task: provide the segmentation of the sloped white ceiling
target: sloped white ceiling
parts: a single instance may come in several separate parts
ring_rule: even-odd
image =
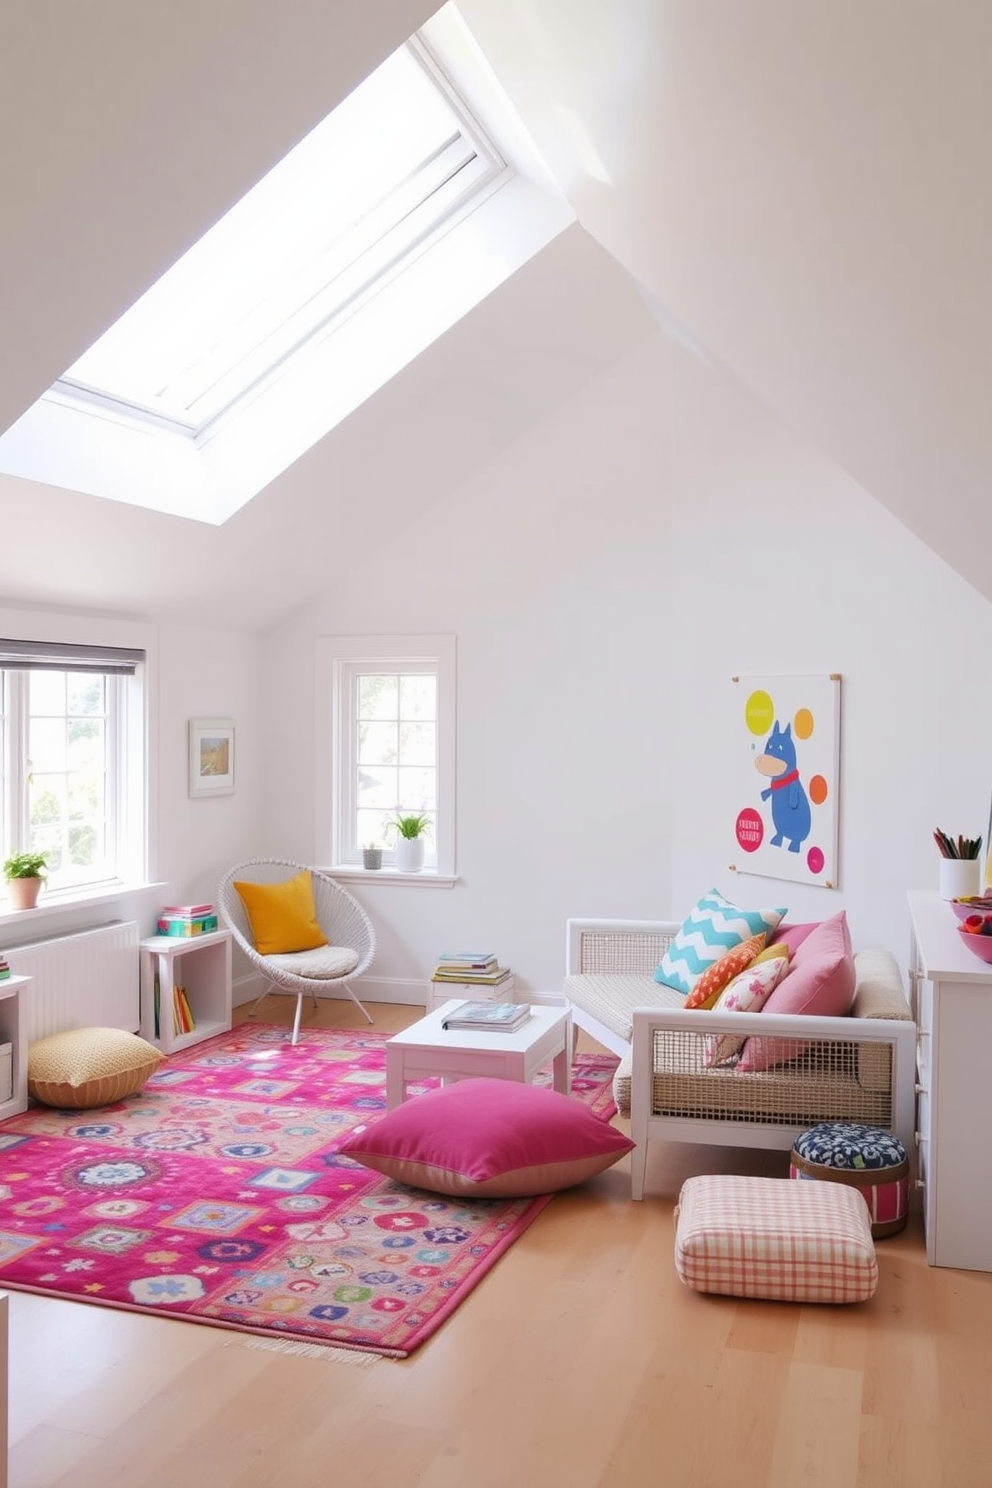
[[[464,0],[461,8],[581,221],[225,527],[207,534],[183,521],[0,477],[5,598],[196,618],[262,630],[327,586],[330,573],[313,531],[371,552],[382,534],[445,492],[648,331],[652,306],[661,309],[781,416],[812,439],[990,598],[992,309],[988,279],[992,252],[992,7],[984,0],[830,0]],[[414,0],[171,0],[168,6],[133,5],[132,0],[9,0],[0,55],[0,326],[0,427],[7,427],[147,284],[435,7]]]
[[[992,5],[982,0],[660,0],[465,0],[462,9],[582,222],[716,361],[835,460],[987,596],[992,597],[992,254]]]

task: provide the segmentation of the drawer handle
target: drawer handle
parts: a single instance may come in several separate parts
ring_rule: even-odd
[[[927,1094],[929,1088],[919,1083],[915,1083],[915,1092],[918,1094]]]
[[[925,1189],[926,1183],[924,1179],[918,1178],[915,1181],[915,1185],[917,1189]]]
[[[922,1144],[923,1140],[921,1133],[917,1130],[914,1135],[915,1141],[916,1146],[918,1147]]]

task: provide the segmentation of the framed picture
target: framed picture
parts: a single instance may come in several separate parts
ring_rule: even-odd
[[[190,719],[189,724],[189,796],[194,797],[228,794],[233,793],[235,786],[235,728],[233,719]]]
[[[733,782],[730,803],[734,870],[831,889],[838,888],[838,854],[841,675],[812,675],[734,677],[734,725],[730,740],[728,778]]]

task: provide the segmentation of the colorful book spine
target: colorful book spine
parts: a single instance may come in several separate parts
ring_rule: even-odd
[[[211,932],[218,928],[219,922],[216,913],[196,918],[175,917],[163,915],[158,918],[157,926],[159,935],[179,937],[189,937]]]

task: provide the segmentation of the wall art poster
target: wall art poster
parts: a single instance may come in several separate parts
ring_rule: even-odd
[[[733,677],[736,705],[733,741],[734,829],[735,858],[730,867],[739,871],[827,888],[838,888],[838,851],[841,676],[834,675]]]

